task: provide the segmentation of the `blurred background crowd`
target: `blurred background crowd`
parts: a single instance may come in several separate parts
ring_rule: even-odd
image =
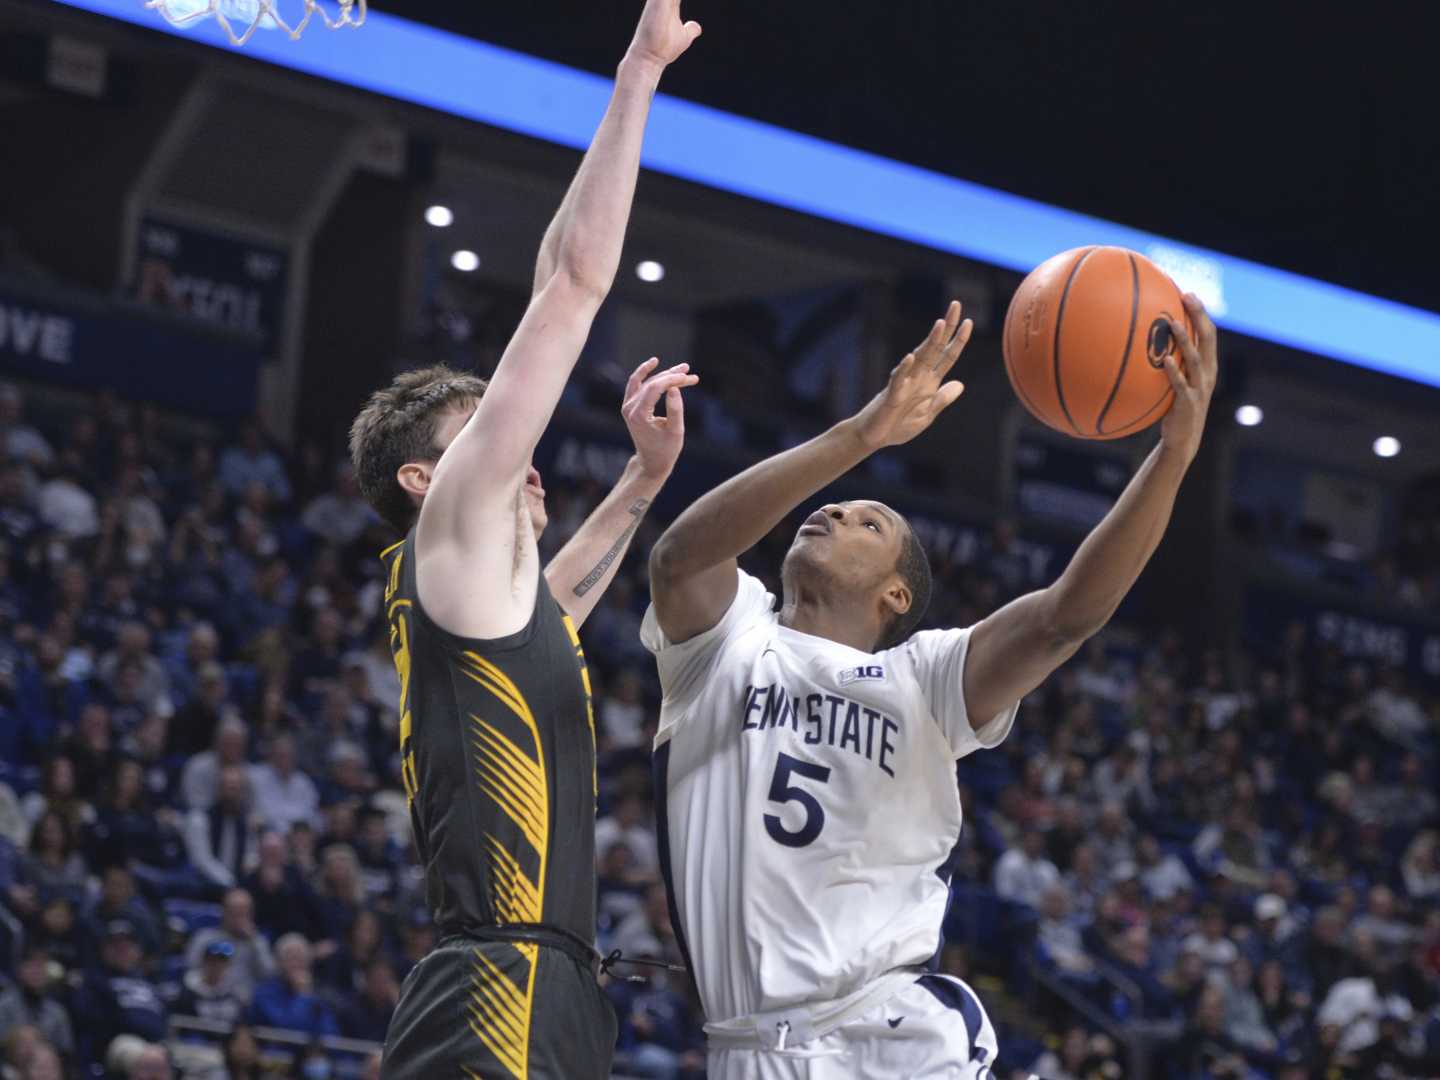
[[[6,1078],[378,1076],[378,1049],[405,974],[435,941],[412,853],[397,764],[396,683],[380,612],[379,551],[390,539],[358,496],[345,463],[313,450],[282,456],[252,423],[224,436],[107,397],[44,412],[9,384],[0,389],[0,1023]],[[939,965],[974,982],[998,1024],[1005,1068],[1061,1080],[1128,1075],[1138,1046],[1155,1077],[1440,1076],[1440,852],[1437,848],[1437,703],[1412,689],[1398,670],[1351,663],[1299,628],[1239,658],[1120,626],[1109,631],[1027,701],[1009,741],[958,766],[966,823],[951,866],[954,897]],[[645,556],[663,523],[652,519],[583,635],[596,692],[600,752],[598,949],[680,962],[657,869],[649,753],[659,689],[637,634],[645,600]],[[702,1077],[703,1021],[685,976],[642,969],[638,980],[606,979],[620,1022],[617,1075]],[[1002,521],[977,557],[960,564],[939,556],[929,625],[963,625],[1038,584]],[[603,491],[586,485],[553,485],[548,552],[562,544]],[[787,536],[776,530],[750,567],[773,582]]]

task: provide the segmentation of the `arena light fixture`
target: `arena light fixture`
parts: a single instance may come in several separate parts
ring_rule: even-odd
[[[1260,425],[1264,418],[1263,410],[1259,406],[1252,404],[1243,404],[1237,408],[1235,415],[1236,422],[1245,427],[1252,427]]]
[[[457,270],[464,272],[472,272],[478,269],[480,265],[480,258],[475,252],[467,249],[461,249],[454,252],[451,257],[451,265]]]
[[[1113,244],[1141,251],[1203,299],[1221,325],[1233,331],[1440,387],[1440,315],[1063,209],[662,94],[655,96],[642,162],[649,169],[743,196],[1025,273],[1058,251],[1089,244]],[[294,42],[283,34],[256,34],[244,56],[568,147],[587,147],[609,100],[610,80],[381,12],[371,11],[363,35],[309,34]],[[160,20],[138,0],[58,0],[70,6],[228,50],[227,38],[213,19],[182,29]]]
[[[437,228],[447,228],[454,222],[454,215],[451,209],[443,205],[438,204],[429,206],[425,212],[425,219],[428,224]]]
[[[657,283],[664,279],[666,271],[664,265],[654,260],[643,260],[636,265],[635,271],[636,275],[642,282],[651,283]]]
[[[1396,437],[1386,435],[1376,438],[1372,446],[1373,452],[1381,458],[1393,458],[1401,452],[1401,443]]]

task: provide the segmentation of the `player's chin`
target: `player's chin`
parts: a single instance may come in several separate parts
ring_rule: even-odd
[[[796,537],[786,554],[784,561],[785,567],[792,568],[820,569],[829,564],[831,555],[828,542],[831,537],[818,533],[802,533]]]

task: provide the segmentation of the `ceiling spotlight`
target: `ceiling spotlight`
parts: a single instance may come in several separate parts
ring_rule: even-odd
[[[439,204],[428,207],[425,213],[425,219],[428,224],[434,227],[441,228],[449,227],[453,222],[455,216],[449,207]]]
[[[1373,442],[1373,450],[1376,455],[1383,458],[1391,458],[1397,456],[1402,448],[1399,440],[1392,436],[1380,436]]]
[[[1242,426],[1251,427],[1259,425],[1264,419],[1263,410],[1258,406],[1251,404],[1244,404],[1237,408],[1235,415],[1236,422]]]
[[[475,252],[465,249],[454,251],[451,257],[451,265],[457,270],[464,272],[474,272],[480,265],[480,258]]]
[[[657,261],[651,260],[643,260],[637,264],[635,272],[637,277],[642,281],[648,283],[655,283],[661,281],[665,275],[665,267]]]

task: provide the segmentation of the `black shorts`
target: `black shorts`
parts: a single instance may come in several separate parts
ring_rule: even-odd
[[[415,966],[405,980],[388,1032],[381,1070],[382,1080],[607,1080],[618,1028],[614,1010],[597,982],[590,964],[559,948],[533,943],[456,937],[445,940]]]

